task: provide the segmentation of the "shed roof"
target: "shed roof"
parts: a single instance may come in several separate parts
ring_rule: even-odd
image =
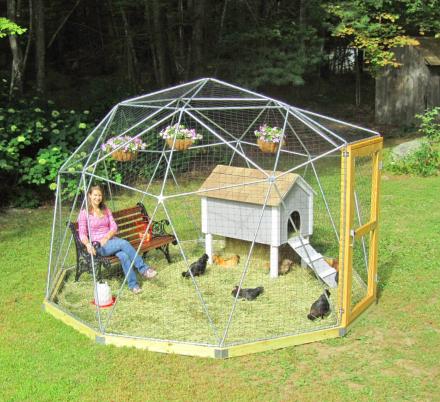
[[[417,41],[419,41],[420,45],[415,47],[420,53],[424,59],[426,64],[430,66],[440,66],[440,39],[423,37],[416,37]]]
[[[250,203],[263,205],[265,201],[266,196],[270,183],[268,180],[258,183],[253,182],[267,178],[261,171],[254,169],[221,165],[217,165],[199,189],[204,191],[198,195],[206,197]],[[301,181],[301,187],[306,189],[309,194],[312,194],[313,190],[298,174],[288,173],[275,180],[278,191],[272,186],[266,205],[273,206],[278,206],[285,197],[294,184]],[[271,177],[273,171],[264,171]],[[275,176],[282,174],[282,171],[276,171]]]

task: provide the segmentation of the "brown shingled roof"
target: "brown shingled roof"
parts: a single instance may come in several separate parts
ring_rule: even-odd
[[[264,174],[258,170],[254,169],[228,166],[222,165],[217,165],[199,189],[205,191],[198,194],[201,196],[250,203],[263,205],[265,200],[266,195],[270,182],[267,180],[257,183],[252,183],[267,178]],[[300,176],[293,173],[288,173],[275,181],[279,194],[273,185],[268,198],[267,205],[272,206],[278,206]],[[284,172],[276,171],[275,176],[282,174]],[[270,176],[272,171],[264,171]],[[227,186],[240,185],[235,187],[229,187]]]

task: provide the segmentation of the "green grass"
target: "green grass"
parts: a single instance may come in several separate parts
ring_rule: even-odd
[[[439,394],[440,322],[438,261],[440,244],[438,196],[440,189],[440,177],[426,179],[385,176],[382,182],[379,272],[379,301],[353,325],[346,337],[223,361],[152,353],[134,349],[109,347],[97,344],[41,311],[44,294],[52,212],[50,207],[29,211],[10,210],[0,216],[0,266],[3,275],[0,287],[0,400],[32,401],[73,400],[157,401],[170,400],[290,400],[313,401],[321,399],[330,401],[351,400],[373,401],[437,400]]]

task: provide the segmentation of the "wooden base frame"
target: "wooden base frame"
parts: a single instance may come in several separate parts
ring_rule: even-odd
[[[180,342],[154,340],[111,334],[103,334],[61,309],[58,305],[47,300],[43,301],[43,309],[54,317],[100,344],[131,347],[156,352],[222,359],[241,356],[266,351],[273,350],[339,337],[345,335],[345,330],[341,327],[337,327],[301,334],[288,336],[272,339],[234,345],[226,347],[221,347],[214,345],[202,345]]]

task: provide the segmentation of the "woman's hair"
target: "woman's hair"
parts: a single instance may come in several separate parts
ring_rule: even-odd
[[[103,211],[107,208],[105,204],[105,197],[104,192],[101,186],[97,185],[93,186],[91,186],[88,192],[89,197],[91,196],[92,192],[96,190],[100,192],[102,196],[101,204],[100,202],[99,207],[99,208],[102,212]],[[92,209],[92,207],[89,203],[89,213]]]

